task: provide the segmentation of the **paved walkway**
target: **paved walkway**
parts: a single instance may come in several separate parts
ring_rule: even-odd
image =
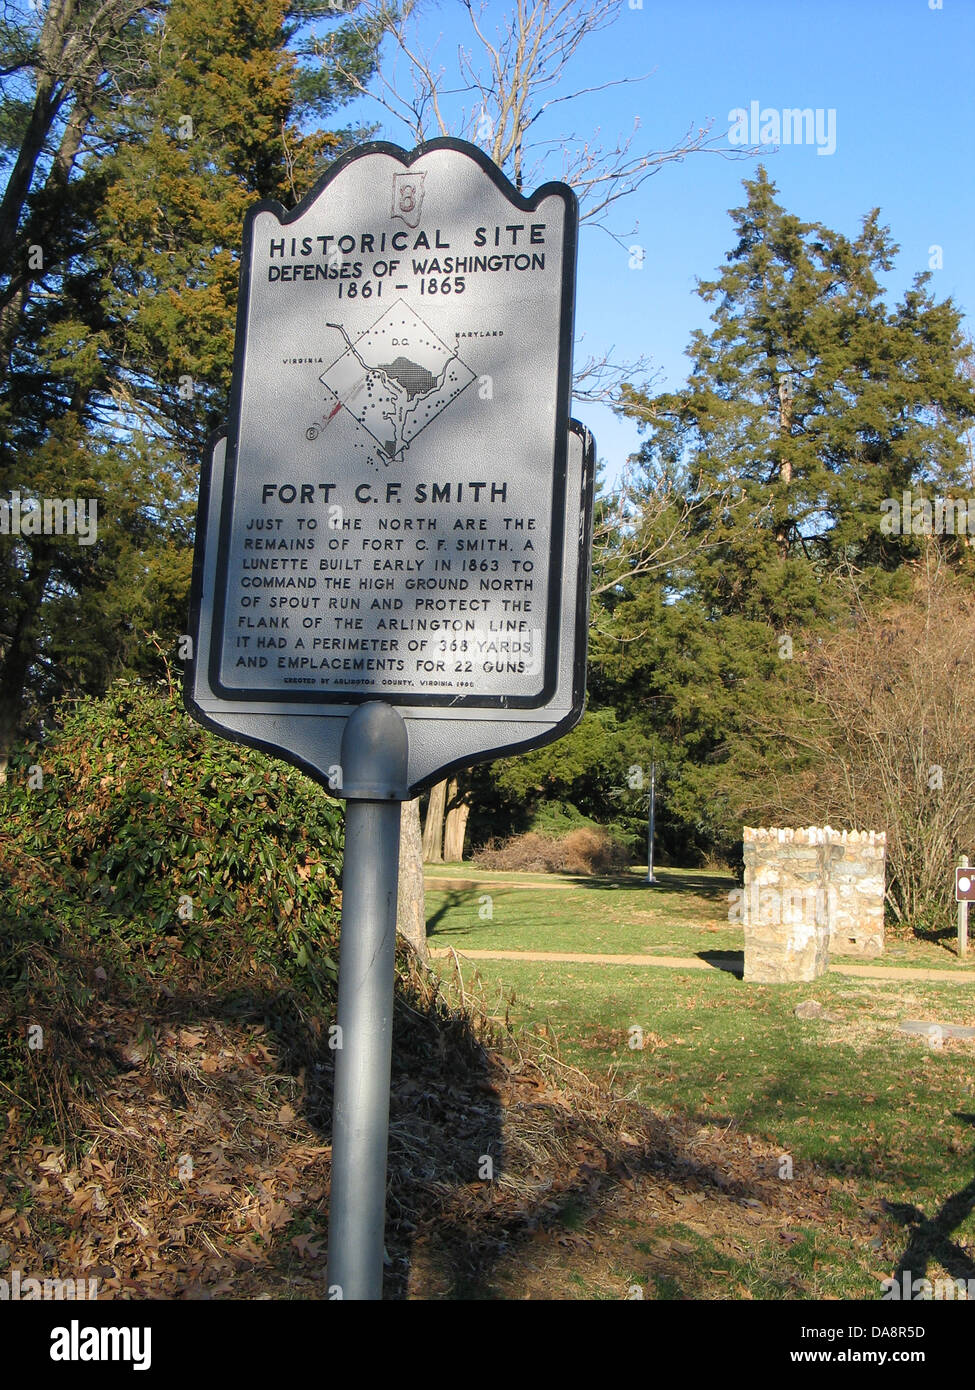
[[[716,969],[741,974],[742,960],[715,956],[695,957],[637,954],[597,954],[465,949],[456,953],[469,960],[502,960],[529,962],[641,966],[655,968],[690,970]],[[975,971],[938,970],[934,969],[861,965],[833,962],[828,969],[835,973],[866,978],[975,984]],[[430,953],[433,958],[450,958],[452,948],[432,947]]]

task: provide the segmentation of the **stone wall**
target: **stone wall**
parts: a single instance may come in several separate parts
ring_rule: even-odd
[[[886,832],[864,831],[837,831],[825,826],[828,866],[830,953],[872,957],[882,954],[884,944],[885,865]]]
[[[815,979],[826,971],[830,952],[868,957],[883,952],[885,833],[870,831],[835,831],[829,827],[743,829],[745,878],[741,917],[745,927],[745,979],[757,982],[789,982]]]

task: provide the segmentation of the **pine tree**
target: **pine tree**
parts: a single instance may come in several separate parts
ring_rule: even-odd
[[[146,633],[170,651],[185,622],[198,472],[209,432],[225,417],[231,365],[240,244],[244,211],[260,196],[293,205],[357,132],[305,129],[329,116],[348,95],[348,83],[301,60],[303,26],[334,11],[320,0],[292,9],[282,0],[256,8],[232,0],[173,0],[162,17],[135,19],[104,63],[110,74],[82,108],[76,152],[54,183],[39,162],[35,188],[25,200],[16,238],[23,253],[39,245],[39,263],[4,304],[9,385],[0,412],[0,488],[42,497],[93,497],[99,504],[99,541],[82,549],[73,537],[0,537],[0,756],[20,729],[62,693],[100,691],[113,672],[158,670],[158,654]],[[346,42],[347,59],[367,72],[375,55],[358,31]]]
[[[629,390],[624,410],[648,424],[641,456],[649,474],[665,469],[683,475],[688,503],[686,533],[675,542],[675,562],[656,576],[620,581],[608,595],[594,647],[596,694],[667,743],[682,768],[667,814],[682,816],[687,835],[738,839],[740,830],[726,769],[768,768],[776,760],[755,726],[757,713],[785,696],[794,652],[849,601],[843,575],[857,571],[877,596],[902,590],[919,544],[913,536],[886,534],[882,502],[914,487],[942,495],[963,484],[965,459],[960,438],[975,415],[975,394],[964,374],[960,313],[951,301],[935,302],[923,274],[894,309],[887,309],[877,276],[891,267],[897,248],[874,210],[852,240],[817,223],[803,222],[783,209],[764,170],[745,184],[747,202],[731,212],[737,241],[721,274],[698,285],[701,298],[715,305],[710,332],[694,332],[689,352],[693,366],[685,388],[649,399]]]
[[[964,351],[959,312],[951,302],[935,303],[927,287],[930,274],[919,275],[900,305],[888,312],[876,275],[891,268],[897,249],[874,209],[855,240],[790,215],[775,200],[775,188],[761,168],[755,180],[746,182],[747,204],[731,212],[738,240],[721,275],[698,286],[702,300],[716,304],[710,333],[694,332],[689,351],[693,366],[685,389],[647,401],[629,393],[626,410],[652,420],[643,458],[682,461],[695,491],[713,498],[696,517],[697,534],[708,543],[694,565],[695,590],[716,614],[737,612],[781,626],[818,610],[820,577],[845,563],[894,569],[915,553],[911,539],[884,534],[882,501],[916,485],[947,492],[962,481],[965,457],[959,440],[975,407],[975,396],[960,370]]]

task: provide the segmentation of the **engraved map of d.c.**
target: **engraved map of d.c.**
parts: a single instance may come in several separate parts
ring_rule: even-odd
[[[477,378],[473,370],[433,332],[401,298],[356,339],[350,336],[343,324],[330,322],[324,326],[343,340],[344,348],[319,378],[332,396],[321,425],[326,427],[343,406],[379,447],[383,461],[400,460],[414,438]],[[317,424],[306,431],[310,439],[316,438],[321,429]],[[353,447],[363,448],[362,440]]]

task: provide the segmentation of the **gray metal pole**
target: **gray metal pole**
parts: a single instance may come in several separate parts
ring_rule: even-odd
[[[644,882],[649,885],[655,885],[657,881],[654,876],[653,871],[654,840],[655,834],[655,763],[651,763],[651,784],[649,804],[648,829],[648,872]]]
[[[406,734],[402,719],[392,707],[372,702],[360,707],[348,722],[342,745],[342,795],[347,798],[337,1021],[341,1045],[336,1049],[328,1258],[329,1297],[347,1300],[379,1300],[382,1287],[400,817],[400,802],[406,789]]]

